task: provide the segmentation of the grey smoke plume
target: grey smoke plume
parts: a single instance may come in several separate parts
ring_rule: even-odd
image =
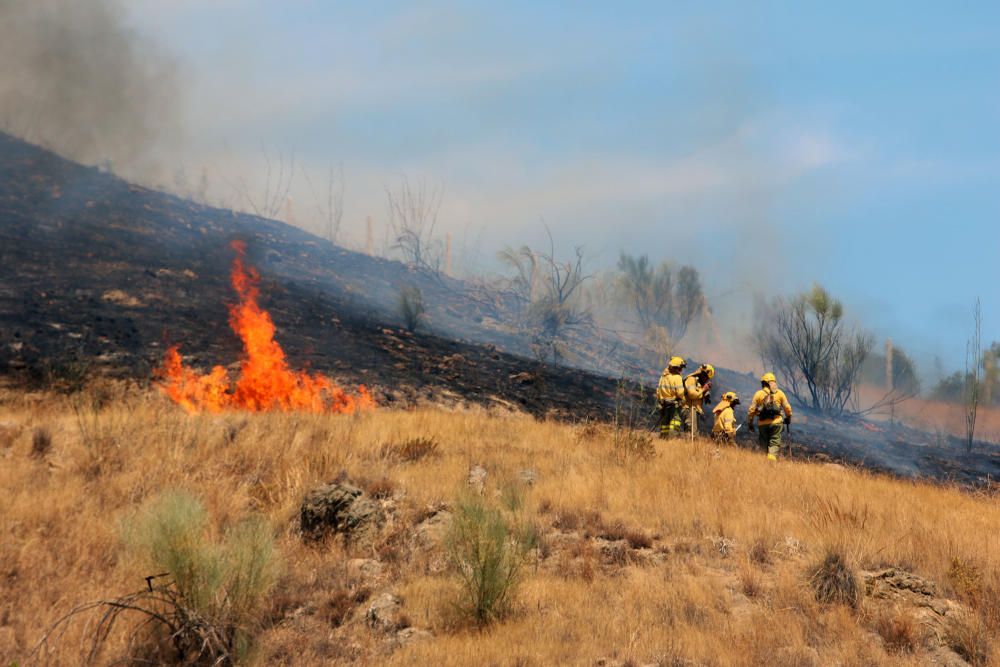
[[[157,141],[170,137],[179,127],[176,77],[170,61],[125,24],[123,9],[115,0],[0,0],[0,129],[50,148],[73,159],[90,164],[107,161],[136,175],[150,167],[152,151]]]

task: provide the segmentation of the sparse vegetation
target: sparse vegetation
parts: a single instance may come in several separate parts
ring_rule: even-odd
[[[921,643],[921,632],[919,624],[912,612],[892,608],[878,610],[873,626],[875,631],[882,639],[888,652],[894,654],[904,653],[908,654],[914,652]]]
[[[411,184],[408,179],[402,178],[397,188],[385,188],[389,225],[393,235],[392,247],[399,252],[405,262],[422,269],[437,272],[441,267],[444,249],[441,241],[436,234],[437,219],[443,195],[443,188],[430,186],[425,183]]]
[[[708,442],[654,443],[656,456],[630,466],[609,465],[614,431],[609,424],[587,428],[518,415],[432,409],[386,410],[351,417],[290,414],[188,416],[153,393],[100,391],[86,403],[122,454],[95,479],[86,472],[87,444],[64,395],[27,399],[0,391],[0,423],[16,424],[0,473],[5,499],[0,508],[0,602],[0,656],[24,663],[44,630],[77,605],[129,591],[149,593],[144,577],[167,572],[133,549],[122,558],[120,525],[136,526],[178,480],[201,502],[206,517],[200,545],[223,552],[227,534],[254,515],[275,526],[288,526],[308,492],[343,474],[381,496],[388,519],[368,544],[336,539],[316,545],[288,527],[276,531],[284,571],[252,617],[257,664],[383,663],[388,664],[593,664],[600,658],[646,663],[928,665],[934,647],[951,644],[968,656],[997,656],[996,591],[1000,585],[1000,538],[993,529],[1000,517],[994,498],[961,490],[799,462],[769,467],[761,455],[731,447],[715,452]],[[490,472],[480,503],[498,513],[525,556],[510,603],[485,633],[456,626],[453,608],[457,571],[448,565],[447,535],[458,510],[457,491],[466,488],[470,459]],[[931,607],[866,594],[861,582],[889,563],[937,584],[939,598],[955,608],[955,628],[924,626]],[[827,544],[846,545],[841,563],[857,576],[858,605],[821,603],[807,581],[824,560]],[[49,664],[81,664],[92,630],[81,617],[49,637]],[[104,665],[150,643],[144,630],[129,646],[135,611],[120,616],[95,662]],[[364,622],[370,606],[388,592],[399,596],[401,608],[378,633]],[[55,444],[42,467],[30,457],[34,428],[47,427]],[[918,613],[921,638],[911,644],[907,613]],[[403,626],[433,634],[417,641],[403,641]],[[169,576],[151,583],[179,595]],[[239,435],[227,441],[226,430],[239,423]],[[103,610],[95,608],[88,617],[97,623]],[[532,469],[530,487],[519,473]]]
[[[128,645],[126,660],[193,664],[231,665],[248,656],[260,614],[275,578],[275,550],[269,526],[259,519],[244,520],[230,529],[220,543],[208,538],[208,515],[202,504],[190,494],[175,491],[166,493],[145,508],[126,528],[125,541],[148,573],[145,589],[116,598],[81,605],[62,617],[46,635],[39,647],[41,657],[47,657],[50,637],[78,615],[100,611],[98,622],[89,629],[87,663],[96,661],[117,627],[126,626],[126,615],[137,619],[123,629]]]
[[[510,609],[516,587],[519,582],[527,550],[525,537],[498,508],[489,506],[480,496],[470,495],[458,500],[447,540],[448,558],[460,581],[462,593],[455,605],[459,611],[479,624],[486,624],[502,618]]]
[[[399,300],[399,310],[407,330],[411,332],[415,331],[421,324],[425,317],[426,311],[423,300],[422,292],[417,286],[404,286],[400,291]]]
[[[630,381],[623,376],[617,383],[615,398],[615,407],[612,425],[612,449],[615,462],[625,465],[631,462],[648,460],[655,455],[650,419],[652,411],[652,401],[642,383]]]
[[[523,325],[533,332],[533,345],[539,359],[550,358],[556,364],[571,356],[564,340],[572,331],[592,325],[592,318],[581,298],[581,288],[590,277],[583,269],[583,247],[575,247],[573,259],[562,261],[557,259],[554,239],[546,226],[549,243],[548,251],[540,251],[524,246],[518,249],[507,248],[498,254],[498,259],[516,272],[510,282],[513,293],[518,300]]]

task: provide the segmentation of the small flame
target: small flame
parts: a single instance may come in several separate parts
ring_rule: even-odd
[[[192,414],[203,411],[218,412],[228,409],[239,409],[257,412],[270,410],[345,413],[374,408],[374,400],[363,385],[359,386],[356,396],[348,394],[332,380],[324,375],[291,370],[280,345],[274,339],[275,327],[268,312],[258,305],[260,275],[256,270],[244,262],[246,247],[242,241],[233,241],[231,245],[237,254],[233,262],[231,281],[240,301],[229,307],[231,327],[243,342],[244,354],[238,378],[233,383],[224,367],[216,366],[205,375],[184,365],[176,344],[168,349],[158,375],[163,378],[162,389],[170,398]]]

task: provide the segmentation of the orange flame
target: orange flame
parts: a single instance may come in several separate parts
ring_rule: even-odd
[[[176,344],[167,350],[163,364],[156,373],[165,380],[160,387],[169,397],[190,413],[205,411],[218,412],[228,409],[239,409],[257,412],[269,410],[346,413],[375,408],[374,400],[363,385],[359,386],[356,396],[349,395],[331,379],[323,375],[291,370],[288,366],[283,349],[274,339],[275,328],[268,312],[258,305],[260,275],[256,270],[244,262],[246,245],[239,240],[230,244],[237,253],[232,266],[231,282],[239,297],[239,302],[229,307],[231,328],[243,341],[244,354],[238,378],[232,383],[225,367],[215,366],[210,373],[204,374],[185,366]]]

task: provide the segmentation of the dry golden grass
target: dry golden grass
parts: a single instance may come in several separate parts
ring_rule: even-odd
[[[156,394],[116,385],[89,391],[84,399],[7,392],[0,403],[0,535],[0,664],[25,659],[48,625],[78,603],[137,590],[146,574],[121,549],[120,526],[141,504],[167,488],[185,488],[204,500],[218,530],[252,513],[262,513],[274,524],[285,563],[283,579],[274,593],[273,623],[259,636],[259,664],[368,663],[458,665],[593,664],[599,658],[635,664],[801,665],[840,664],[905,665],[926,663],[928,638],[917,637],[904,610],[891,617],[871,613],[875,601],[865,598],[857,608],[817,602],[808,581],[809,567],[833,548],[857,571],[895,565],[936,582],[940,593],[967,603],[978,642],[990,656],[1000,656],[993,591],[1000,590],[1000,507],[995,498],[815,464],[784,462],[774,465],[756,453],[697,443],[657,441],[655,457],[620,466],[605,430],[476,411],[384,410],[352,417],[291,414],[188,416]],[[487,469],[487,493],[494,494],[529,468],[537,473],[521,511],[549,534],[529,565],[511,616],[483,630],[457,621],[449,605],[456,585],[433,550],[411,551],[409,531],[431,506],[451,503],[464,489],[471,464]],[[305,545],[296,533],[298,506],[307,491],[342,474],[392,498],[397,511],[377,546]],[[402,597],[408,624],[434,632],[433,638],[396,648],[356,618],[371,595],[388,590]],[[84,623],[74,623],[56,647],[51,664],[77,664]],[[383,577],[361,582],[344,564],[351,557],[381,558],[387,566]],[[429,456],[399,455],[411,438],[430,438]],[[37,453],[39,428],[51,438],[43,456]]]

